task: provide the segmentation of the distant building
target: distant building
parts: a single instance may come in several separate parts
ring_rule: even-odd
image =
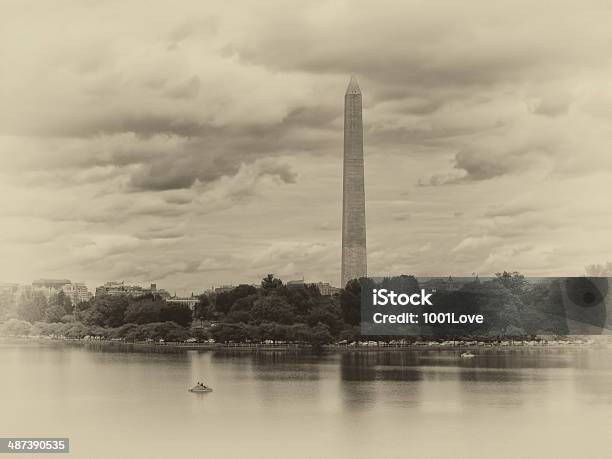
[[[72,282],[68,279],[39,279],[32,282],[32,288],[39,290],[60,291],[66,285]]]
[[[68,279],[39,279],[32,282],[33,289],[41,292],[49,299],[53,295],[62,292],[71,300],[72,304],[77,304],[84,301],[88,301],[93,296],[84,283],[74,283]]]
[[[81,283],[69,283],[62,286],[61,291],[67,296],[71,299],[72,304],[76,304],[90,300],[93,296],[85,284]]]
[[[301,286],[305,285],[304,279],[299,279],[301,280],[292,280],[287,282],[286,285],[289,286]]]
[[[214,288],[214,293],[217,294],[227,292],[232,290],[237,287],[233,285],[222,285],[222,286]]]
[[[123,282],[107,282],[103,285],[96,288],[96,297],[101,296],[119,296],[123,295],[131,297],[136,297],[148,295],[152,295],[164,299],[170,298],[170,294],[164,289],[157,289],[157,284],[150,284],[149,288],[144,287],[137,285],[130,285]]]
[[[12,283],[0,282],[0,294],[8,294],[15,295],[20,288],[20,284]]]
[[[341,289],[333,286],[331,284],[322,282],[311,283],[307,283],[303,280],[293,280],[286,283],[287,287],[300,287],[305,286],[312,287],[316,287],[319,291],[322,296],[331,296],[341,291]]]
[[[340,288],[332,286],[332,285],[328,283],[318,282],[319,283],[310,284],[317,287],[319,291],[322,296],[331,296],[340,292],[341,290]]]
[[[168,303],[181,304],[187,305],[192,311],[198,302],[198,297],[192,295],[189,297],[184,297],[172,296],[164,300]]]
[[[73,283],[73,304],[76,304],[90,300],[94,296],[88,289],[86,285],[82,283]]]

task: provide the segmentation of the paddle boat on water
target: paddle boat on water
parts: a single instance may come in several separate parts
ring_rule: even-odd
[[[195,386],[188,390],[191,392],[196,393],[204,393],[211,392],[214,390],[200,382],[198,382]]]
[[[460,356],[462,358],[471,358],[475,357],[475,354],[474,354],[469,351],[465,351],[467,352],[463,352]]]

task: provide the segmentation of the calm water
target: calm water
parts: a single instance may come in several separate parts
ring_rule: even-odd
[[[244,353],[225,351],[192,352],[176,354],[114,352],[58,345],[0,343],[0,436],[70,436],[72,456],[85,458],[268,457],[523,457],[612,458],[612,349],[483,350],[472,360],[461,359],[455,351],[364,352],[326,355],[318,357],[279,352]],[[200,379],[215,388],[212,394],[192,394],[186,390]]]

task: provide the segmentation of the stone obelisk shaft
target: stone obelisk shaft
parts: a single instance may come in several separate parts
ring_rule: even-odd
[[[367,276],[366,239],[365,204],[363,140],[362,111],[362,95],[356,79],[352,76],[345,97],[344,126],[343,190],[342,257],[342,288],[350,280]]]

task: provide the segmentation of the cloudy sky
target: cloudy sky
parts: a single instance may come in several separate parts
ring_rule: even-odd
[[[254,282],[270,271],[288,279],[339,283],[343,95],[351,73],[357,75],[363,92],[369,270],[371,274],[466,275],[477,271],[482,277],[507,268],[533,275],[583,274],[586,265],[612,261],[612,9],[607,1],[394,1],[207,1],[60,0],[54,1],[0,0],[0,280],[27,283],[38,277],[65,277],[94,286],[106,280],[153,282],[181,294],[225,283]]]

